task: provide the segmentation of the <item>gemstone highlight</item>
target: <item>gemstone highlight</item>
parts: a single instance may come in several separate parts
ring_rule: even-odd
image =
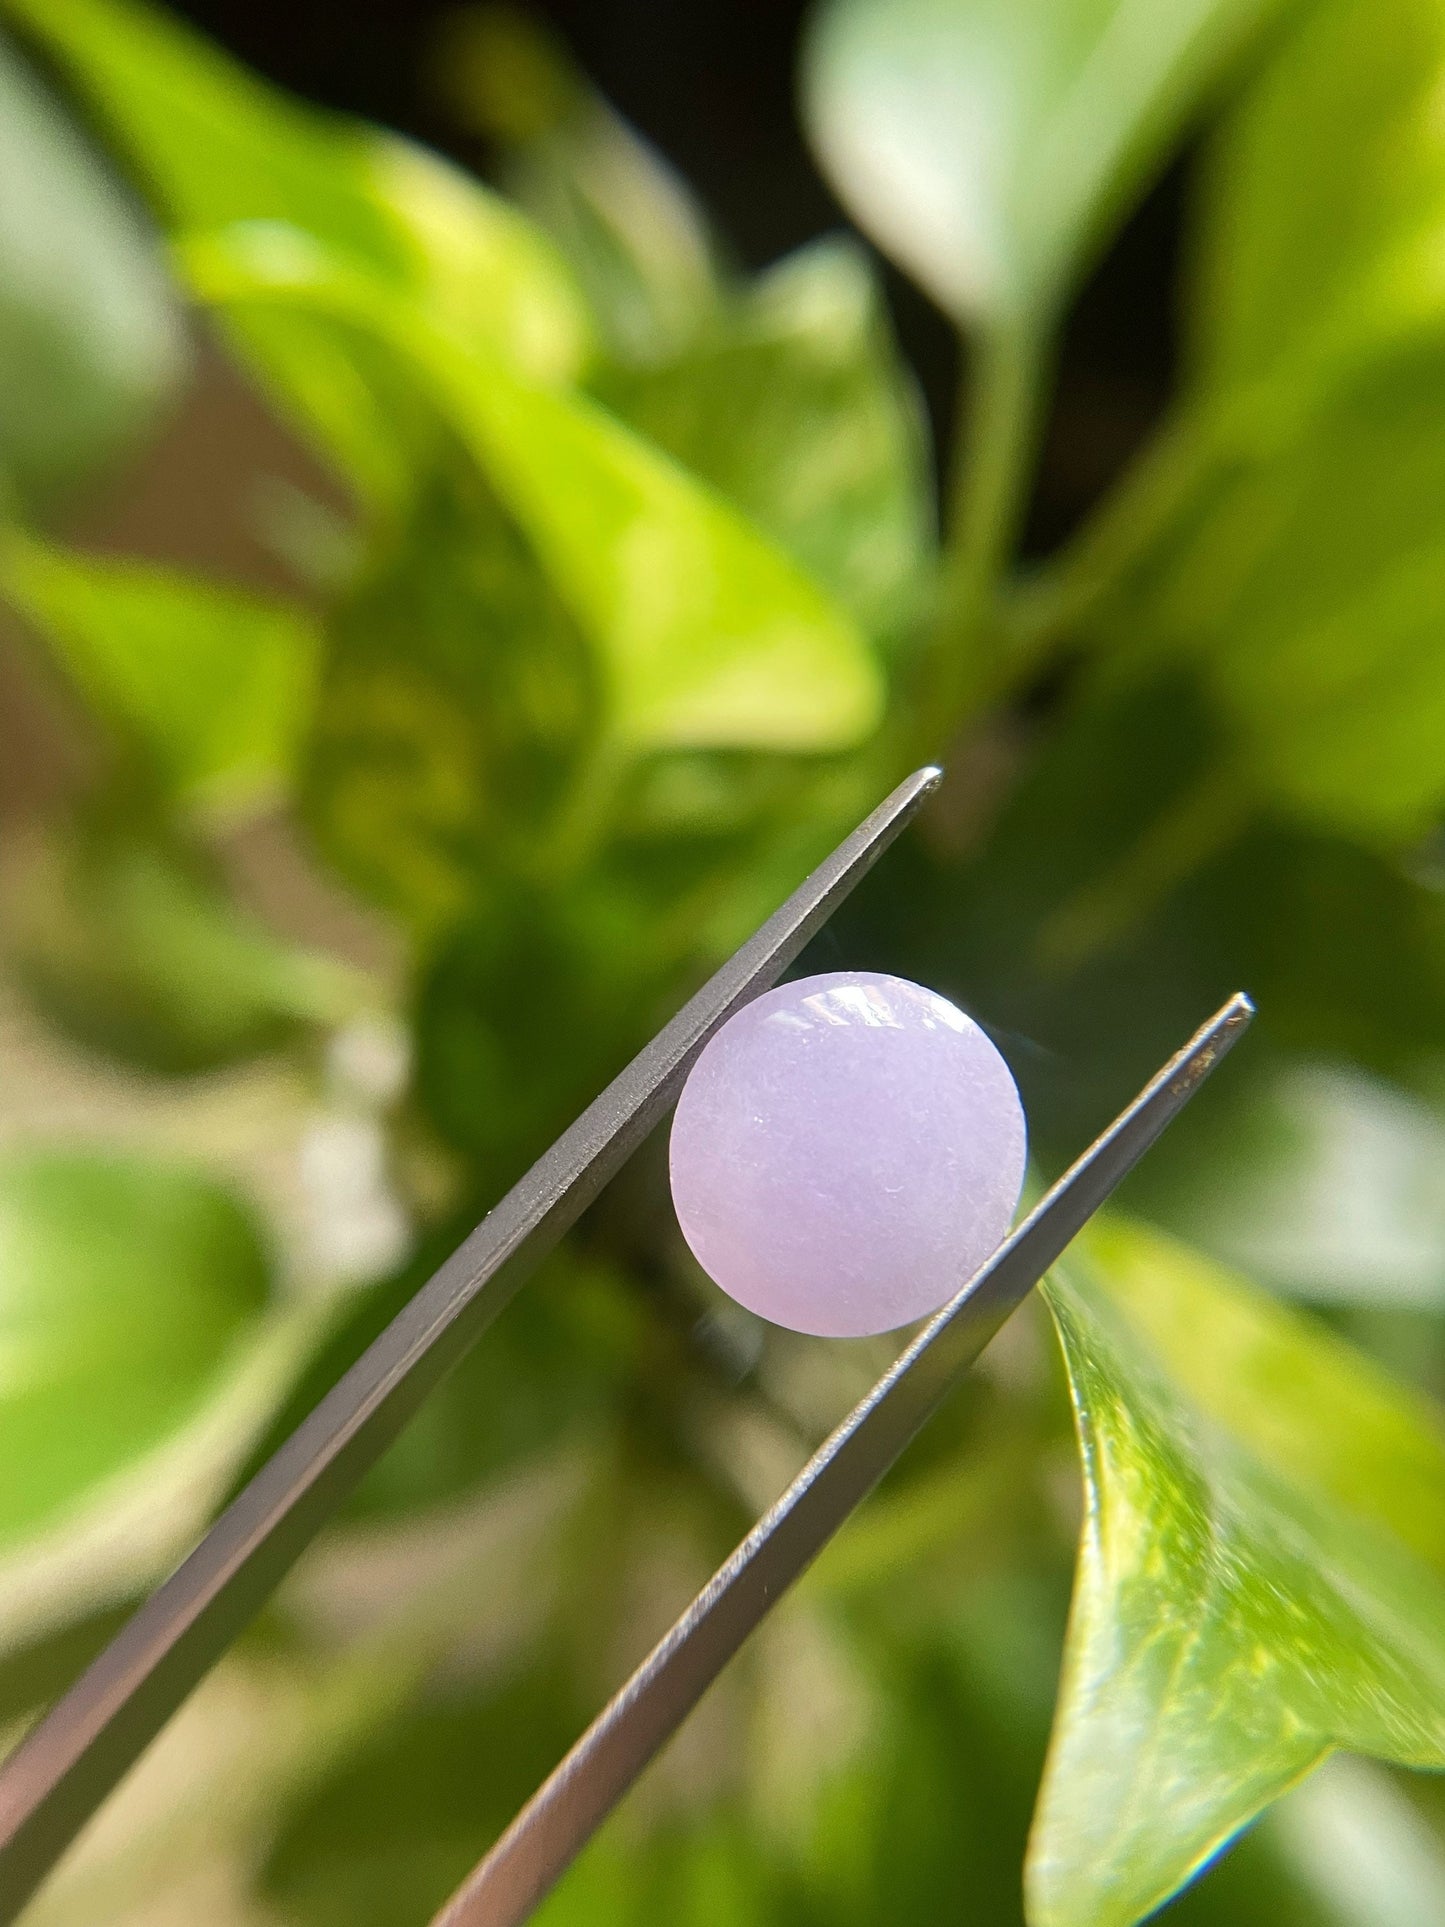
[[[843,972],[810,977],[769,990],[734,1015],[708,1042],[688,1078],[673,1120],[670,1157],[673,1198],[683,1234],[702,1267],[732,1298],[773,1323],[822,1336],[856,1336],[892,1330],[939,1309],[993,1253],[1008,1232],[1023,1184],[1027,1129],[1017,1087],[1002,1056],[976,1023],[937,993],[903,979],[875,973]]]

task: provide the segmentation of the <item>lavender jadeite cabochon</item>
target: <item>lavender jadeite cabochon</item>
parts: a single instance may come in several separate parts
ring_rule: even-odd
[[[744,1306],[779,1325],[822,1336],[855,1336],[891,1330],[938,1309],[996,1249],[1010,1229],[1024,1175],[1027,1127],[1009,1067],[983,1031],[966,1015],[931,990],[889,975],[847,972],[813,976],[769,990],[729,1019],[700,1054],[678,1103],[671,1134],[671,1184],[679,1222],[690,1248],[714,1281]]]

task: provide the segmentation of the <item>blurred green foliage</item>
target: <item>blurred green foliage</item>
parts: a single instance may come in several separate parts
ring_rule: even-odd
[[[0,584],[93,750],[86,782],[4,864],[6,1089],[72,1080],[91,1142],[18,1147],[0,1104],[0,1703],[29,1716],[471,1224],[734,941],[914,762],[948,754],[940,804],[835,921],[833,954],[935,983],[995,1028],[1025,1089],[1039,1164],[1055,1169],[1220,998],[1243,983],[1262,1005],[1258,1033],[1048,1288],[1061,1364],[1031,1307],[744,1657],[539,1913],[546,1925],[977,1922],[1129,1927],[1288,1794],[1176,1908],[1180,1922],[1318,1926],[1445,1919],[1445,1807],[1395,1766],[1445,1767],[1445,1440],[1434,1398],[1445,1391],[1445,843],[1445,327],[1442,0],[823,0],[803,49],[803,110],[821,161],[862,230],[939,301],[964,336],[965,437],[939,504],[925,422],[866,245],[830,236],[749,277],[676,175],[520,14],[458,14],[437,63],[458,121],[497,149],[496,188],[396,136],[292,103],[141,0],[8,0],[0,76]],[[650,1144],[349,1502],[343,1518],[141,1768],[145,1811],[62,1870],[36,1920],[139,1919],[168,1895],[228,1925],[422,1919],[888,1354],[773,1333],[720,1299],[684,1252]],[[296,501],[282,593],[66,546],[54,503],[135,437],[177,381],[183,301],[330,476],[346,516]],[[1017,557],[1060,329],[1081,276],[1171,154],[1200,129],[1182,291],[1185,374],[1158,435],[1062,551],[1028,568]],[[367,915],[372,947],[298,938],[251,900],[240,855],[259,836]],[[1086,1501],[1077,1537],[1071,1395]]]
[[[14,1160],[4,1172],[1,1200],[6,1354],[20,1362],[3,1403],[4,1455],[26,1475],[8,1484],[0,1538],[14,1540],[172,1430],[217,1362],[264,1308],[268,1292],[267,1264],[257,1237],[227,1193],[161,1167],[53,1153]]]
[[[97,461],[113,456],[175,385],[185,358],[178,303],[167,283],[158,249],[126,195],[57,102],[6,46],[0,60],[0,251],[6,267],[0,298],[0,355],[8,373],[0,394],[0,485],[8,498],[38,507],[85,476]]]

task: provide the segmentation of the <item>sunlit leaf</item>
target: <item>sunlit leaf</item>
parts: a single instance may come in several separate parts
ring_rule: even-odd
[[[776,548],[717,497],[591,402],[519,381],[500,361],[465,351],[452,334],[423,325],[410,309],[287,229],[241,229],[194,241],[184,259],[200,295],[221,305],[291,306],[335,316],[385,345],[466,445],[529,541],[598,654],[612,739],[630,750],[687,745],[733,745],[805,750],[842,748],[869,733],[882,712],[881,678],[864,640],[839,609]]]
[[[350,1015],[360,998],[354,974],[328,958],[286,943],[236,907],[195,855],[119,825],[45,847],[19,877],[8,904],[7,944],[22,982],[52,1023],[95,1050],[165,1074],[193,1074],[281,1045],[302,1028]]]
[[[405,272],[401,240],[363,184],[366,149],[359,127],[287,98],[245,69],[176,16],[143,0],[71,0],[58,8],[40,0],[6,0],[9,13],[65,63],[121,142],[135,154],[173,219],[188,227],[248,218],[290,219],[393,278]]]
[[[1445,283],[1438,264],[1445,211],[1445,160],[1437,137],[1435,104],[1445,71],[1445,37],[1434,0],[1324,0],[1296,8],[1285,29],[1272,37],[1267,58],[1224,115],[1207,151],[1188,254],[1183,315],[1189,335],[1180,421],[1162,439],[1162,461],[1142,463],[1109,510],[1150,533],[1142,548],[1143,565],[1157,563],[1158,532],[1179,536],[1179,524],[1234,504],[1238,539],[1227,579],[1257,559],[1252,535],[1259,476],[1276,460],[1290,461],[1318,412],[1336,410],[1388,360],[1439,347],[1445,327]],[[1124,572],[1141,564],[1141,548],[1126,536]]]
[[[1190,319],[1199,384],[1220,391],[1266,377],[1285,384],[1298,379],[1330,334],[1341,353],[1391,324],[1445,319],[1445,284],[1439,273],[1439,243],[1445,228],[1445,156],[1437,132],[1438,94],[1445,71],[1445,18],[1433,0],[1328,0],[1308,7],[1224,121],[1207,171],[1195,262],[1197,296]]]
[[[37,0],[11,0],[13,13],[63,62],[151,187],[172,227],[183,229],[251,219],[292,222],[352,265],[473,338],[533,380],[548,381],[572,375],[587,352],[588,322],[569,275],[550,244],[511,207],[440,157],[367,126],[302,105],[267,85],[173,17],[136,0],[82,0],[58,9]],[[247,316],[237,324],[236,339],[275,393],[365,496],[389,501],[407,486],[408,426],[362,345],[317,317],[296,313]]]
[[[586,642],[540,566],[493,496],[474,476],[452,474],[423,491],[395,538],[376,551],[334,613],[303,785],[304,812],[326,855],[359,890],[425,932],[456,915],[486,876],[533,861],[565,796],[565,779],[592,723],[595,704]]]
[[[1445,1303],[1445,1121],[1435,1105],[1351,1067],[1308,1059],[1277,1065],[1209,1107],[1209,1127],[1161,1147],[1132,1184],[1131,1204],[1262,1283],[1306,1300],[1424,1309]]]
[[[1183,1248],[1123,1223],[1099,1229],[1048,1289],[1073,1388],[1086,1480],[1086,1512],[1056,1728],[1030,1850],[1027,1882],[1032,1927],[1127,1927],[1158,1905],[1252,1817],[1337,1747],[1421,1766],[1445,1766],[1445,1661],[1438,1640],[1445,1595],[1445,1439],[1437,1415],[1359,1354]]]
[[[861,224],[956,317],[1015,321],[1052,310],[1086,256],[1144,184],[1149,171],[1231,56],[1270,12],[1277,0],[1155,0],[1141,6],[1094,0],[830,0],[818,16],[805,62],[805,103],[815,146],[836,186]]]
[[[825,240],[787,258],[717,314],[711,327],[681,356],[603,379],[600,393],[624,418],[750,514],[873,632],[896,632],[918,604],[932,542],[927,447],[917,400],[890,341],[879,289],[865,254],[845,242]]]
[[[1437,267],[1445,218],[1445,158],[1437,133],[1437,102],[1445,71],[1445,22],[1429,0],[1392,0],[1384,9],[1348,0],[1312,8],[1226,126],[1216,158],[1202,251],[1201,381],[1218,391],[1264,379],[1287,391],[1334,336],[1325,360],[1355,369],[1329,382],[1300,430],[1233,489],[1176,568],[1163,621],[1169,629],[1214,566],[1226,571],[1198,623],[1222,690],[1259,746],[1264,780],[1306,811],[1369,833],[1406,837],[1428,820],[1445,791],[1440,745],[1445,706],[1437,614],[1445,581],[1445,553],[1438,519],[1435,423],[1445,390],[1445,287]],[[1394,327],[1403,344],[1365,357]]]
[[[489,445],[493,475],[601,652],[616,734],[636,747],[730,745],[816,751],[851,746],[871,731],[881,714],[882,692],[876,669],[857,631],[811,582],[722,502],[603,416],[555,397],[491,386],[476,426]]]
[[[157,1443],[193,1412],[225,1358],[265,1309],[271,1290],[269,1259],[252,1220],[222,1188],[189,1171],[101,1154],[49,1152],[8,1158],[0,1167],[0,1451],[8,1470],[0,1494],[0,1544],[26,1534]]]
[[[4,42],[0,42],[0,487],[39,501],[115,454],[139,430],[176,383],[184,357],[179,320],[156,245],[125,196]]]
[[[461,121],[503,148],[505,186],[562,249],[586,293],[609,351],[626,363],[646,363],[676,354],[707,324],[725,293],[718,246],[703,210],[670,164],[593,89],[558,41],[530,16],[503,6],[460,8],[445,20],[435,63],[436,77]]]
[[[332,1308],[326,1300],[275,1306],[249,1327],[202,1388],[195,1406],[172,1431],[85,1490],[33,1532],[0,1547],[0,1651],[24,1647],[53,1628],[66,1627],[116,1603],[130,1602],[164,1577],[191,1548],[228,1492],[237,1470],[317,1344]],[[72,1666],[42,1697],[48,1700],[75,1676]]]
[[[401,235],[409,281],[420,304],[447,324],[507,358],[521,372],[538,381],[564,381],[579,372],[589,349],[590,326],[585,307],[551,244],[514,207],[432,151],[389,135],[372,135],[365,182]]]
[[[310,107],[275,90],[167,12],[138,0],[77,0],[59,9],[38,0],[6,0],[13,14],[62,59],[150,180],[176,228],[209,228],[244,220],[288,221],[392,285],[407,287],[454,322],[474,327],[491,347],[537,379],[571,372],[585,344],[586,321],[556,252],[514,209],[440,157],[366,125]]]
[[[1416,1810],[1397,1776],[1358,1758],[1337,1756],[1284,1800],[1269,1816],[1266,1834],[1293,1869],[1301,1886],[1317,1895],[1331,1922],[1344,1927],[1412,1927],[1445,1914],[1445,1848],[1424,1814]]]
[[[169,791],[189,806],[229,813],[276,799],[288,787],[312,706],[319,638],[314,621],[296,607],[162,567],[60,549],[12,535],[0,550],[0,588],[42,633],[87,702],[143,744]]]

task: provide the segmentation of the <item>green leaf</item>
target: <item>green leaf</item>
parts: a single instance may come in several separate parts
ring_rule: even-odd
[[[288,788],[312,704],[320,637],[313,619],[296,607],[154,565],[69,551],[11,534],[0,549],[0,588],[44,635],[86,701],[142,744],[170,795],[196,809],[229,815],[277,800]]]
[[[1032,1927],[1127,1927],[1161,1903],[1267,1804],[1338,1747],[1418,1766],[1445,1766],[1445,1442],[1436,1413],[1346,1345],[1179,1246],[1122,1222],[1099,1228],[1047,1287],[1073,1389],[1086,1485],[1086,1512],[1055,1732],[1026,1872]]]
[[[251,217],[293,221],[384,274],[399,279],[406,271],[401,238],[363,182],[368,148],[360,128],[291,100],[248,72],[174,15],[138,0],[74,0],[60,8],[39,0],[5,0],[9,13],[72,73],[120,144],[138,159],[172,221],[181,226],[209,226]]]
[[[805,106],[814,144],[830,177],[860,224],[956,318],[1015,323],[1052,313],[1088,255],[1124,211],[1223,67],[1272,10],[1277,0],[1154,0],[1135,6],[1116,0],[830,0],[819,13],[805,54]]]
[[[1300,19],[1224,123],[1207,170],[1194,269],[1197,293],[1192,308],[1197,383],[1204,389],[1229,390],[1258,380],[1297,381],[1319,343],[1333,334],[1346,349],[1394,321],[1442,319],[1445,291],[1438,269],[1438,244],[1445,218],[1445,157],[1436,134],[1436,104],[1445,66],[1445,19],[1433,0],[1327,0],[1300,10]]]
[[[227,1357],[258,1319],[270,1299],[270,1264],[251,1217],[221,1187],[189,1170],[96,1153],[50,1151],[11,1157],[0,1163],[0,1454],[8,1470],[0,1492],[0,1545],[27,1534],[158,1443],[195,1410]]]
[[[267,1244],[249,1211],[221,1183],[185,1165],[68,1146],[8,1153],[0,1162],[0,1447],[7,1470],[0,1488],[0,1652],[137,1596],[189,1550],[331,1315],[330,1301],[278,1302]]]
[[[339,318],[385,347],[453,428],[524,533],[598,655],[611,739],[630,752],[673,746],[733,746],[822,751],[850,746],[871,731],[881,715],[883,691],[875,662],[858,631],[806,576],[724,502],[588,401],[520,381],[499,361],[467,348],[290,230],[242,228],[191,243],[184,258],[197,292],[214,303],[295,306]]]
[[[564,383],[580,373],[590,352],[590,321],[578,291],[553,245],[514,207],[434,152],[391,135],[372,134],[365,182],[401,235],[409,288],[424,311],[508,362],[518,373],[538,382]]]
[[[1445,169],[1435,131],[1435,102],[1445,69],[1445,32],[1432,0],[1323,0],[1297,10],[1260,74],[1242,91],[1211,144],[1203,174],[1183,308],[1191,336],[1179,417],[1100,517],[1095,541],[1081,544],[1093,578],[1084,594],[1108,593],[1197,517],[1214,513],[1242,476],[1246,492],[1275,459],[1288,463],[1316,413],[1332,408],[1375,367],[1441,343],[1445,285],[1439,271],[1441,226],[1445,216]],[[1237,512],[1241,553],[1251,557],[1252,504]]]
[[[173,17],[133,0],[82,0],[58,9],[37,0],[7,0],[13,12],[68,69],[152,186],[171,225],[181,231],[252,219],[292,223],[365,273],[538,381],[567,379],[587,353],[588,322],[570,277],[552,246],[516,211],[440,157],[378,130],[304,106],[267,86]],[[370,356],[342,331],[293,312],[245,319],[234,338],[282,402],[368,499],[390,501],[407,486],[406,430]]]
[[[463,473],[420,491],[408,520],[374,550],[369,565],[335,610],[303,782],[304,815],[326,855],[356,888],[424,933],[447,924],[475,894],[483,877],[534,862],[594,718],[595,697],[587,644],[525,543],[485,486]]]
[[[645,364],[675,356],[707,325],[727,293],[718,242],[700,205],[669,163],[589,85],[561,45],[537,21],[504,6],[460,9],[445,22],[435,64],[437,80],[462,122],[504,150],[504,182],[509,192],[552,237],[576,273],[610,354],[626,363]]]
[[[1231,1101],[1209,1106],[1207,1129],[1161,1146],[1131,1182],[1130,1206],[1273,1289],[1311,1301],[1427,1310],[1445,1305],[1445,1123],[1438,1106],[1352,1067],[1320,1060],[1287,1059],[1248,1079],[1231,1078]]]
[[[0,418],[0,487],[36,504],[114,455],[141,429],[176,385],[185,358],[181,326],[157,248],[138,215],[49,98],[0,41]]]
[[[724,494],[778,541],[872,632],[893,636],[915,611],[926,576],[933,539],[929,456],[919,404],[889,335],[880,288],[866,253],[845,241],[827,239],[799,251],[761,277],[746,295],[729,302],[685,354],[600,378],[597,391],[622,418]]]
[[[1317,1895],[1334,1927],[1407,1927],[1445,1916],[1445,1850],[1438,1831],[1416,1807],[1398,1776],[1359,1759],[1338,1756],[1289,1796],[1269,1817],[1268,1833],[1294,1869],[1301,1886]]]
[[[51,844],[26,868],[8,905],[8,946],[27,990],[53,1024],[93,1049],[166,1074],[194,1074],[284,1044],[301,1027],[352,1014],[361,996],[352,973],[329,958],[288,945],[234,906],[195,854],[120,825]]]
[[[391,135],[366,130],[361,186],[396,226],[404,272],[395,289],[441,325],[514,365],[530,379],[550,384],[578,373],[589,353],[590,326],[579,296],[547,243],[514,210],[440,157]],[[240,354],[255,367],[280,405],[366,500],[394,511],[411,496],[417,480],[437,459],[438,426],[384,351],[323,315],[285,309],[232,316],[226,330]]]
[[[1195,654],[1240,732],[1249,780],[1311,820],[1385,843],[1408,841],[1428,828],[1445,793],[1445,655],[1440,651],[1438,612],[1445,589],[1445,531],[1438,508],[1445,482],[1445,341],[1424,340],[1365,363],[1331,389],[1288,435],[1239,467],[1152,562],[1153,579],[1120,609],[1109,633],[1144,636],[1151,646]]]
[[[585,1713],[555,1671],[533,1666],[500,1687],[421,1698],[351,1747],[290,1814],[264,1866],[264,1891],[279,1903],[287,1918],[313,1927],[399,1927],[441,1905],[520,1803],[570,1743]]]
[[[806,576],[723,502],[603,414],[554,396],[489,382],[484,395],[469,379],[455,390],[458,404],[476,398],[475,433],[498,487],[599,650],[617,739],[635,748],[729,746],[817,752],[850,747],[871,732],[881,717],[883,693],[876,666],[857,630]]]
[[[517,212],[441,157],[360,122],[325,114],[271,88],[168,13],[135,0],[76,0],[59,9],[38,0],[6,0],[12,12],[67,65],[122,144],[141,163],[176,229],[217,227],[244,220],[288,221],[460,327],[474,329],[487,345],[536,379],[562,378],[573,372],[586,345],[586,319],[555,250]]]
[[[1130,908],[1111,949],[1064,973],[1050,964],[1044,940],[1064,904],[1096,889],[1189,789],[1206,782],[1231,746],[1190,672],[1179,664],[1145,682],[1103,666],[1081,677],[1043,731],[1020,741],[1015,726],[983,738],[972,754],[974,788],[959,805],[959,848],[939,839],[904,840],[833,920],[843,954],[867,959],[942,990],[1010,1038],[1039,1158],[1061,1168],[1209,1010],[1242,985],[1260,1005],[1260,1037],[1293,1057],[1352,1065],[1429,1099],[1437,1080],[1434,1039],[1445,1035],[1445,896],[1422,863],[1408,868],[1384,852],[1270,814],[1238,827],[1229,843],[1182,865],[1169,886]],[[1161,1165],[1176,1169],[1181,1192],[1190,1189],[1194,1147],[1202,1161],[1243,1069],[1180,1118],[1134,1182],[1151,1186]]]
[[[656,1342],[656,1311],[641,1300],[632,1279],[565,1246],[536,1277],[537,1290],[523,1293],[434,1393],[349,1499],[344,1516],[349,1522],[386,1520],[435,1510],[550,1461],[566,1446],[581,1452],[607,1432],[620,1402],[632,1398]],[[464,1227],[454,1222],[399,1274],[361,1297],[355,1314],[294,1395],[290,1412],[279,1416],[270,1444],[277,1447],[451,1250]]]
[[[484,1192],[498,1196],[647,1041],[658,974],[648,952],[655,935],[599,892],[574,883],[568,892],[493,888],[448,937],[418,986],[415,1016],[418,1097],[445,1138],[467,1153]]]
[[[1445,582],[1438,423],[1445,404],[1445,284],[1438,267],[1445,222],[1445,172],[1434,121],[1445,72],[1445,27],[1430,0],[1388,0],[1385,8],[1330,0],[1308,10],[1224,127],[1212,160],[1195,272],[1198,292],[1194,377],[1173,446],[1187,479],[1102,634],[1197,653],[1241,734],[1248,782],[1307,819],[1388,845],[1411,840],[1429,825],[1445,793],[1439,743],[1445,724],[1445,678],[1435,620]],[[1147,481],[1132,505],[1149,521]]]

